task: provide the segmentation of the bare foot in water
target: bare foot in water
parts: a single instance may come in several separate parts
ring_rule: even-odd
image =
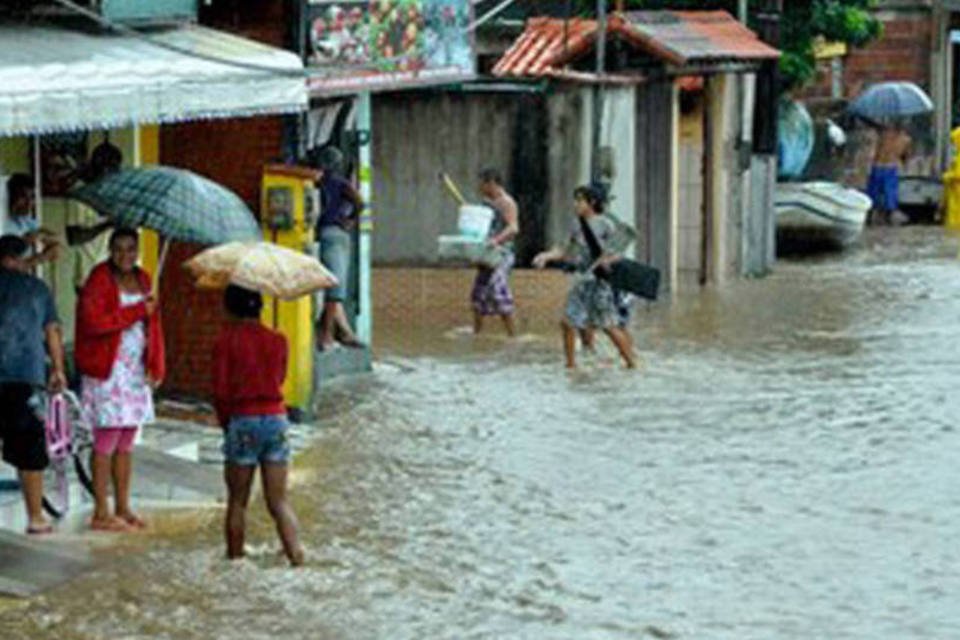
[[[117,513],[117,517],[121,519],[133,529],[142,530],[147,529],[147,523],[135,513],[131,512],[126,512],[122,513]]]
[[[301,546],[292,552],[289,558],[290,563],[292,567],[299,567],[304,565],[305,559],[305,555],[304,551]]]
[[[90,520],[90,528],[95,531],[110,532],[128,532],[132,530],[130,525],[122,518],[115,516],[109,516],[105,517],[95,517]]]

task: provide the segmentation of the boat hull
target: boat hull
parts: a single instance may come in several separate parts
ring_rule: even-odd
[[[833,183],[787,183],[777,185],[775,201],[778,243],[789,245],[811,245],[838,248],[846,247],[854,243],[861,236],[871,205],[869,197],[858,191]]]

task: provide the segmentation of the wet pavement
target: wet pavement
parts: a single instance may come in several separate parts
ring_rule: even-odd
[[[253,510],[250,559],[232,565],[222,560],[219,510],[156,514],[153,534],[122,539],[116,548],[97,549],[98,571],[0,614],[3,638],[338,638],[353,639],[458,638],[960,638],[960,566],[955,536],[960,527],[960,436],[960,268],[955,241],[930,228],[872,232],[863,248],[838,256],[779,263],[775,275],[636,311],[635,333],[645,366],[635,374],[615,367],[607,346],[573,375],[562,371],[558,337],[547,318],[513,343],[494,336],[475,339],[450,326],[378,327],[380,363],[374,376],[336,385],[323,396],[316,444],[296,461],[294,497],[310,559],[305,570],[286,569],[262,505]]]

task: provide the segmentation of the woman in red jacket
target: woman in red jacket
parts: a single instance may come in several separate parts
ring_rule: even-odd
[[[76,366],[82,377],[82,406],[93,429],[94,447],[92,464],[95,504],[91,527],[98,530],[121,531],[145,528],[145,522],[132,511],[130,504],[131,454],[137,431],[141,426],[154,420],[153,391],[163,379],[165,372],[163,338],[156,298],[151,294],[151,277],[137,265],[139,252],[138,235],[134,229],[114,230],[109,242],[110,258],[92,271],[79,295],[75,347]],[[114,491],[114,513],[109,510],[108,491],[111,477]]]
[[[265,500],[288,559],[293,566],[302,565],[305,554],[298,540],[298,523],[287,498],[287,480],[290,448],[287,436],[288,427],[282,389],[287,367],[288,345],[284,336],[261,325],[259,321],[263,303],[260,293],[231,285],[225,290],[224,301],[230,320],[223,328],[215,343],[213,376],[214,404],[220,424],[224,431],[225,478],[229,492],[225,526],[228,559],[236,559],[244,556],[245,515],[255,471],[260,467]]]

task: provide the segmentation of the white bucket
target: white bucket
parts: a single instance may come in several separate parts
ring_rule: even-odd
[[[489,233],[494,217],[494,211],[485,205],[464,205],[459,208],[458,223],[458,230],[461,235],[481,239],[485,239]]]

